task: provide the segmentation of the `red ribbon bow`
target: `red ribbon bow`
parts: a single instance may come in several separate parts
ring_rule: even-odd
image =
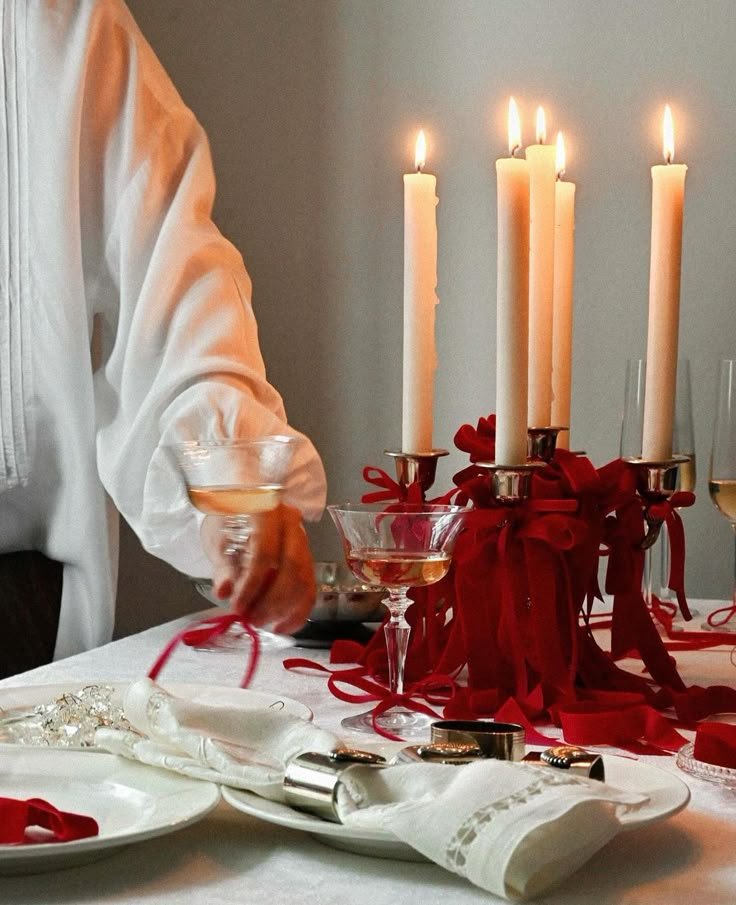
[[[199,646],[227,632],[230,627],[235,624],[240,624],[250,638],[251,642],[246,670],[240,685],[243,689],[249,686],[257,666],[260,654],[260,643],[257,631],[247,621],[244,617],[233,613],[224,613],[204,618],[189,625],[175,635],[168,643],[153,665],[148,674],[148,678],[155,680],[179,643],[183,643],[188,646]]]
[[[89,816],[62,811],[43,799],[35,798],[24,800],[0,797],[0,844],[27,844],[41,841],[27,835],[27,829],[34,827],[39,827],[51,832],[53,838],[45,841],[64,842],[95,836],[100,832],[97,821]]]

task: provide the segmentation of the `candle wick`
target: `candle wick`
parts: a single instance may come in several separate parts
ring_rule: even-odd
[[[512,147],[510,156],[513,158],[515,157],[516,153],[520,148],[520,144],[517,144]]]
[[[417,173],[421,173],[422,172],[422,168],[421,164],[418,164],[416,167],[416,171]]]

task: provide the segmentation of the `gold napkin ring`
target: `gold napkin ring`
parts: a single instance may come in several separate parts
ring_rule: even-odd
[[[605,782],[605,774],[603,758],[580,747],[571,745],[558,745],[540,752],[531,752],[524,757],[523,762],[565,770],[581,776]]]

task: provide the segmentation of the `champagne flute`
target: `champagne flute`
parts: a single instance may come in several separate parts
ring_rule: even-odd
[[[382,601],[390,613],[384,629],[388,656],[389,690],[392,695],[402,695],[404,691],[404,672],[410,629],[404,614],[413,602],[407,593],[410,588],[421,588],[441,580],[449,571],[452,549],[467,510],[463,506],[398,503],[388,506],[361,504],[332,505],[327,508],[342,538],[346,561],[356,577],[370,585],[386,589],[389,595]],[[375,717],[375,726],[394,735],[415,735],[423,733],[434,718],[401,706],[394,706]],[[373,711],[368,711],[342,720],[342,727],[355,731],[374,732]]]
[[[720,513],[730,522],[732,528],[736,533],[736,360],[724,360],[720,362],[716,401],[716,411],[708,486],[710,498]],[[736,631],[736,622],[733,618],[736,613],[736,577],[735,577],[730,605],[715,612],[708,618],[707,626],[722,631]]]
[[[694,490],[696,473],[693,420],[691,396],[690,364],[688,359],[678,359],[675,410],[673,428],[672,455],[688,457],[677,468],[677,490]],[[640,458],[642,453],[644,404],[646,376],[646,359],[628,359],[626,366],[623,416],[620,443],[620,454],[622,458]],[[658,598],[663,601],[673,598],[668,586],[669,576],[669,544],[664,523],[656,542],[645,551],[645,556],[642,588],[646,606],[651,607],[656,582]],[[659,561],[659,576],[655,576],[657,557]]]
[[[247,564],[250,538],[255,528],[254,519],[260,513],[275,509],[278,505],[298,438],[293,436],[273,435],[250,440],[229,439],[188,441],[172,447],[185,482],[190,502],[203,514],[224,517],[223,530],[226,543],[225,554],[239,564]],[[198,648],[204,650],[240,650],[248,635],[235,627],[230,634],[220,636]],[[258,631],[263,646],[284,646],[285,639],[265,631]]]
[[[696,461],[690,367],[689,359],[678,359],[672,449],[675,456],[684,457],[677,470],[677,481],[676,490],[694,492],[696,485]],[[661,601],[675,602],[675,596],[668,586],[670,569],[670,547],[667,534],[667,524],[662,524],[659,589],[658,596]],[[699,613],[691,607],[691,615],[695,616]],[[682,622],[672,628],[682,627]]]

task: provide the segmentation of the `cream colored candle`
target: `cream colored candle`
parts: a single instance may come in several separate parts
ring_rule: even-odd
[[[416,147],[416,172],[404,175],[404,320],[403,353],[402,442],[402,453],[426,453],[432,450],[434,372],[436,368],[435,319],[437,273],[436,176],[421,172],[425,162],[426,146],[424,132],[420,131]]]
[[[509,105],[509,157],[496,161],[497,186],[497,307],[496,386],[496,426],[495,459],[498,464],[511,465],[527,462],[528,316],[529,256],[529,166],[526,160],[514,158],[514,154],[521,144],[519,117],[515,102],[512,98]]]
[[[575,184],[561,179],[566,165],[563,135],[559,133],[557,139],[556,167],[558,175],[555,191],[555,215],[552,374],[551,424],[560,427],[570,427],[574,273]],[[570,430],[562,430],[557,438],[557,447],[570,449]]]
[[[556,150],[554,146],[545,144],[546,130],[544,112],[540,106],[537,115],[537,144],[527,147],[526,156],[529,166],[530,190],[529,315],[529,425],[533,427],[549,427],[551,422],[552,376],[552,341],[553,305]]]
[[[666,105],[663,129],[663,147],[666,164],[651,167],[653,181],[647,355],[642,454],[644,459],[658,461],[671,457],[677,369],[684,190],[687,167],[683,164],[676,165],[671,162],[674,155],[674,135],[670,108]]]

